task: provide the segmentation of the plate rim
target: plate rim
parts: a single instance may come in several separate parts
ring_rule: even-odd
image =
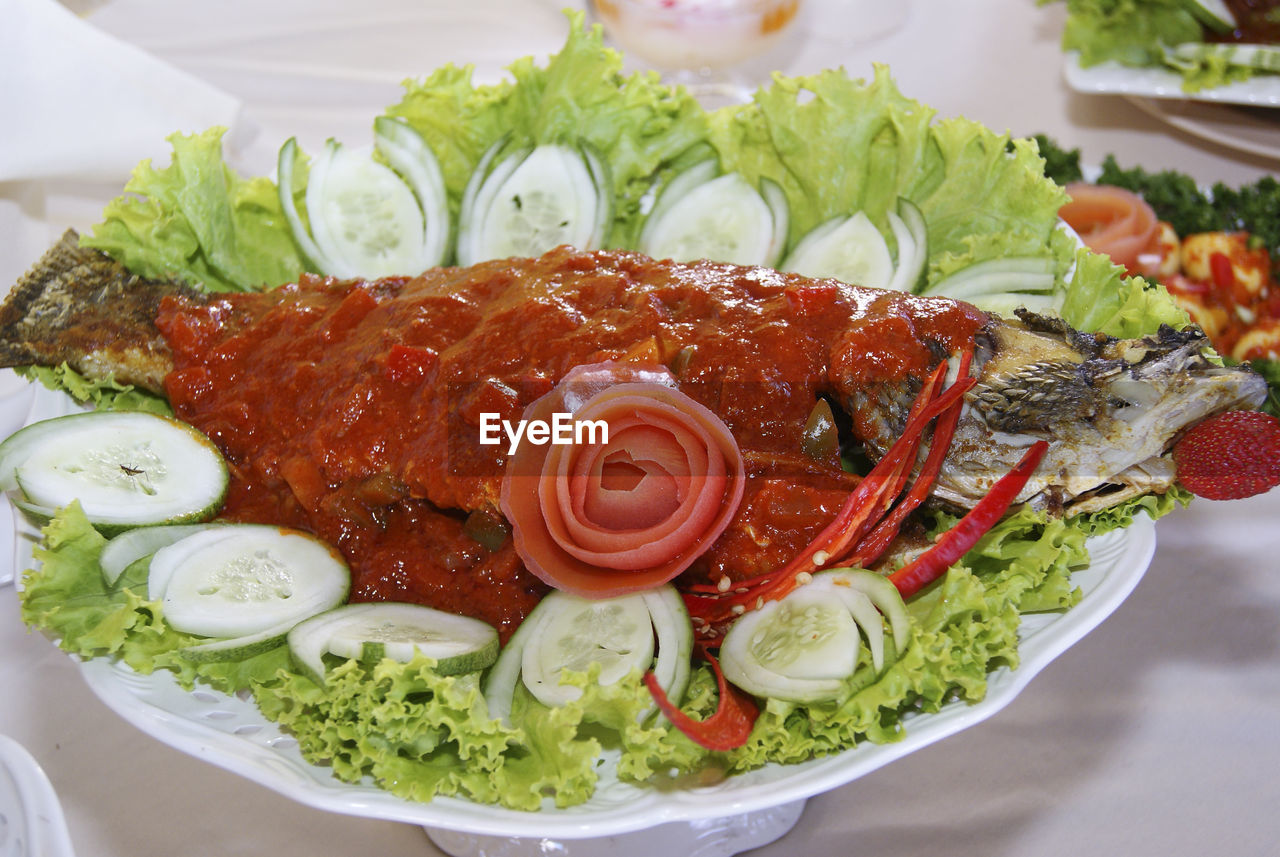
[[[1254,106],[1220,102],[1194,101],[1179,101],[1134,95],[1123,96],[1144,112],[1161,122],[1198,139],[1251,155],[1272,160],[1280,160],[1280,116],[1276,116],[1275,143],[1270,144],[1233,132],[1229,124],[1215,124],[1213,115],[1197,116],[1193,114],[1212,114],[1218,112],[1247,110]]]

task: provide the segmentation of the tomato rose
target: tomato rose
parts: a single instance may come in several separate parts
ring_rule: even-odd
[[[1150,248],[1157,237],[1159,224],[1153,209],[1137,194],[1118,187],[1074,183],[1067,185],[1066,190],[1072,200],[1059,210],[1060,217],[1078,233],[1086,245],[1096,251],[1107,255],[1117,264],[1125,266],[1131,273],[1138,272],[1139,255]]]
[[[682,572],[721,535],[738,508],[745,485],[743,459],[730,431],[716,415],[678,390],[666,369],[648,369],[621,363],[602,363],[572,369],[554,390],[532,403],[522,417],[529,423],[538,420],[551,424],[557,413],[571,414],[574,426],[594,422],[608,425],[607,442],[599,433],[579,432],[573,441],[540,445],[524,442],[507,461],[500,506],[512,526],[515,548],[530,571],[553,587],[587,597],[607,597],[658,586]]]

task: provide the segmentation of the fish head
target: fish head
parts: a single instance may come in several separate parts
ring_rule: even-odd
[[[1019,310],[1015,319],[992,318],[975,336],[974,387],[969,391],[950,448],[934,488],[934,496],[963,508],[971,508],[1035,441],[1046,440],[1050,448],[1017,500],[1038,507],[1071,514],[1100,510],[1145,493],[1167,491],[1177,479],[1170,448],[1187,429],[1210,416],[1227,410],[1258,407],[1268,393],[1265,380],[1247,368],[1223,366],[1215,362],[1208,338],[1194,325],[1178,331],[1166,325],[1149,335],[1129,340],[1077,331],[1058,318]],[[894,400],[880,428],[885,432],[901,431],[911,394],[879,390],[877,398]],[[872,449],[879,449],[896,434],[867,439]]]

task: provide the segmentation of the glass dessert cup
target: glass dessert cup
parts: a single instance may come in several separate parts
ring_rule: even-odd
[[[591,8],[608,36],[624,53],[657,69],[673,83],[683,85],[708,106],[747,101],[750,89],[764,78],[769,71],[751,67],[777,56],[782,46],[798,33],[802,0],[591,0]]]

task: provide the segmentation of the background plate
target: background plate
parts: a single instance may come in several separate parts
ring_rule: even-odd
[[[1280,75],[1261,75],[1248,80],[1194,93],[1182,91],[1182,77],[1170,71],[1156,68],[1133,68],[1110,62],[1087,68],[1080,66],[1078,52],[1068,51],[1064,59],[1064,74],[1069,87],[1079,92],[1091,94],[1112,94],[1227,104],[1243,104],[1261,107],[1280,107]]]
[[[1280,160],[1280,112],[1271,108],[1200,101],[1164,99],[1129,96],[1129,100],[1145,112],[1161,121],[1198,138],[1222,145],[1237,151]]]

